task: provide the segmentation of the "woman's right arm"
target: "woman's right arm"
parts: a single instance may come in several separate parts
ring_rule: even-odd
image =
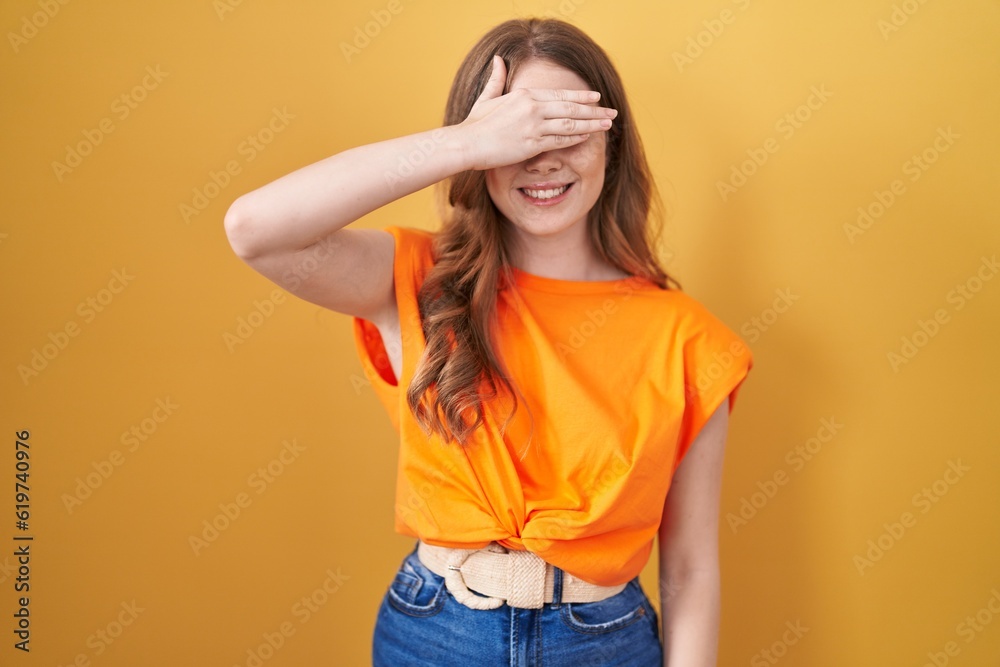
[[[225,230],[235,253],[257,271],[285,289],[306,300],[331,309],[377,322],[380,313],[393,299],[392,271],[394,240],[385,230],[343,228],[352,222],[390,202],[464,170],[465,165],[458,125],[352,148],[295,171],[238,198],[225,215]],[[424,158],[418,167],[409,156],[418,151]]]
[[[350,223],[388,203],[465,170],[493,168],[523,161],[541,152],[580,143],[592,132],[607,131],[600,121],[614,117],[615,112],[598,106],[586,91],[546,90],[518,90],[502,96],[507,71],[501,58],[496,57],[492,74],[466,120],[459,124],[353,148],[297,170],[236,199],[225,216],[225,231],[236,254],[262,275],[301,298],[336,311],[368,319],[377,324],[395,307],[393,284],[394,238],[384,230],[344,228]]]

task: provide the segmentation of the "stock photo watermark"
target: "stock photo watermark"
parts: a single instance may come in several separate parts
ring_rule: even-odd
[[[213,0],[212,7],[215,11],[217,16],[221,22],[230,14],[234,12],[243,4],[244,0]]]
[[[765,308],[757,315],[752,317],[739,328],[740,334],[752,344],[757,342],[778,320],[781,315],[786,313],[801,297],[792,293],[790,288],[775,289],[775,297],[771,305]]]
[[[245,650],[246,658],[242,663],[237,663],[232,667],[260,667],[275,656],[278,651],[286,645],[288,640],[293,637],[299,628],[306,623],[327,604],[332,596],[338,592],[350,576],[342,573],[338,566],[335,573],[332,569],[326,569],[324,581],[292,605],[290,615],[299,622],[297,627],[292,620],[284,620],[272,631],[261,633],[262,642]]]
[[[126,267],[112,271],[111,277],[106,286],[80,302],[75,310],[81,321],[71,318],[58,328],[47,333],[46,342],[31,349],[27,363],[18,364],[17,371],[23,385],[28,386],[31,380],[40,376],[67,348],[73,339],[82,333],[84,325],[89,325],[103,312],[109,307],[134,279]]]
[[[61,496],[61,500],[68,514],[72,515],[75,510],[82,506],[84,502],[93,496],[127,460],[125,453],[136,453],[180,407],[168,397],[155,399],[155,406],[147,416],[122,433],[119,439],[126,450],[115,449],[105,458],[91,462],[90,469],[85,475],[75,477],[75,485],[71,493],[64,492]]]
[[[900,337],[900,346],[887,352],[887,361],[894,373],[899,373],[901,367],[908,364],[940,334],[944,326],[951,322],[953,313],[960,311],[983,290],[985,284],[993,279],[1000,270],[1000,265],[995,254],[990,257],[982,256],[975,272],[965,280],[955,285],[945,296],[945,302],[953,307],[951,311],[944,307],[938,307],[928,319],[918,318],[914,330]]]
[[[561,340],[555,345],[561,361],[581,350],[587,342],[599,333],[608,323],[617,312],[622,303],[630,299],[646,282],[642,279],[634,276],[630,276],[614,285],[615,297],[605,299],[599,307],[586,310],[585,314],[577,324],[571,326],[565,341]]]
[[[867,540],[865,553],[855,555],[852,561],[860,576],[862,576],[877,563],[902,540],[906,533],[916,526],[919,517],[910,511],[903,511],[897,520],[890,522],[883,522],[883,530],[876,538]],[[941,477],[911,496],[911,505],[925,515],[946,496],[954,485],[958,484],[972,468],[963,463],[962,459],[948,460],[948,465]]]
[[[844,424],[838,422],[836,417],[821,419],[815,434],[789,449],[784,456],[784,461],[791,469],[792,475],[783,468],[779,468],[762,481],[758,480],[756,484],[757,490],[746,496],[741,496],[738,511],[726,513],[726,522],[733,534],[737,534],[740,528],[744,527],[762,511],[791,480],[793,475],[802,471],[836,436],[844,428]]]
[[[423,515],[430,512],[428,502],[441,488],[444,482],[455,478],[453,474],[457,468],[455,462],[447,461],[443,470],[434,470],[431,474],[433,481],[426,479],[420,481],[418,485],[410,487],[410,491],[402,503],[396,501],[395,508],[395,513],[398,518],[405,522],[410,518],[415,518],[415,515]]]
[[[16,595],[14,602],[17,610],[13,614],[14,621],[15,649],[30,653],[31,627],[31,562],[33,553],[31,547],[35,536],[27,532],[33,524],[31,497],[32,488],[31,467],[32,463],[31,448],[31,432],[27,429],[14,432],[13,452],[15,476],[13,497],[14,503],[15,527],[19,532],[13,536],[14,549],[12,554],[15,562],[11,565],[8,575],[6,562],[4,568],[4,580],[9,576],[16,575],[12,587]]]
[[[549,18],[556,18],[567,19],[578,11],[580,7],[586,3],[586,0],[561,0],[555,9],[548,9],[543,12],[543,15]]]
[[[17,574],[17,564],[11,561],[11,557],[9,556],[5,556],[4,560],[0,565],[0,584],[7,582],[11,577]]]
[[[855,223],[844,223],[843,230],[849,242],[853,245],[859,236],[871,229],[902,196],[908,192],[906,182],[901,178],[894,178],[885,190],[877,189],[873,191],[873,199],[865,205],[858,207]],[[918,153],[914,154],[901,165],[900,170],[910,183],[915,183],[938,161],[942,154],[948,151],[961,136],[953,131],[952,126],[945,128],[938,126],[935,137],[928,146]]]
[[[679,72],[683,73],[684,69],[691,65],[707,51],[726,30],[728,26],[732,25],[739,16],[728,8],[723,8],[716,18],[706,19],[701,22],[703,29],[695,34],[688,37],[683,50],[672,52],[672,59]],[[751,0],[732,0],[740,11],[744,11],[751,5]]]
[[[269,298],[253,301],[253,307],[247,315],[237,317],[235,327],[232,332],[227,331],[222,334],[223,341],[231,354],[235,352],[239,346],[243,345],[265,322],[273,316],[278,306],[286,303],[286,293],[280,289],[273,289]]]
[[[60,11],[71,0],[38,0],[37,4],[39,10],[22,17],[19,28],[17,32],[10,31],[7,35],[10,44],[15,54],[19,53],[21,47],[25,45],[50,23]]]
[[[892,6],[892,10],[887,18],[881,18],[876,22],[876,26],[882,36],[884,41],[888,41],[891,35],[903,28],[922,6],[930,0],[904,0]]]
[[[390,355],[398,355],[401,360],[403,349],[411,345],[422,328],[418,315],[415,313],[410,315],[409,327],[401,323],[399,341],[394,340],[386,341],[379,332],[378,339],[381,343],[378,348],[370,352],[372,362],[376,367],[373,371],[377,376],[379,368],[387,369],[395,375],[395,371],[391,369]],[[354,373],[350,375],[349,380],[356,395],[360,396],[363,387],[371,387],[372,383],[366,372],[361,375]],[[373,335],[369,340],[374,344],[375,340]],[[398,387],[400,378],[396,377],[396,383]],[[378,382],[385,382],[385,378],[380,378]]]
[[[415,142],[415,147],[404,156],[400,156],[396,169],[384,171],[383,177],[387,187],[392,191],[396,190],[399,183],[406,177],[410,176],[427,159],[434,154],[447,135],[446,131],[441,127],[430,132],[429,137],[420,137]]]
[[[200,532],[189,535],[188,542],[195,556],[198,556],[213,543],[236,522],[253,503],[254,497],[244,490],[237,493],[233,499],[218,504],[219,512],[210,518],[203,520]],[[278,455],[249,475],[245,484],[259,497],[281,476],[286,472],[288,467],[295,463],[307,447],[298,444],[296,439],[283,441],[281,450]]]
[[[750,667],[766,667],[776,664],[789,653],[789,649],[797,644],[810,629],[802,625],[801,621],[797,619],[793,624],[790,620],[785,622],[786,629],[782,632],[780,639],[776,640],[768,647],[760,651],[750,658]]]
[[[747,159],[731,165],[727,180],[716,180],[716,187],[721,200],[725,202],[742,187],[782,148],[782,144],[776,136],[766,138],[759,146],[746,149]],[[810,86],[810,93],[804,102],[791,111],[784,114],[774,124],[775,131],[786,143],[813,117],[814,113],[823,108],[833,95],[824,84]]]
[[[384,7],[368,11],[371,18],[362,25],[355,25],[351,41],[340,41],[339,47],[347,63],[351,63],[352,59],[356,57],[376,39],[381,35],[383,30],[387,28],[400,13],[405,9],[402,0],[390,0]],[[406,4],[410,4],[413,0],[409,0]]]
[[[955,627],[954,634],[963,639],[966,645],[970,644],[987,629],[1000,614],[1000,590],[994,587],[989,591],[990,596],[983,605],[973,614],[966,615]],[[945,667],[951,663],[951,659],[960,656],[963,647],[956,640],[952,639],[945,642],[940,649],[926,652],[927,659],[921,667]]]
[[[765,333],[773,328],[782,315],[786,314],[801,297],[793,293],[790,288],[776,288],[774,300],[758,314],[749,318],[738,329],[743,338],[732,341],[727,350],[713,352],[712,362],[698,370],[694,383],[685,386],[685,393],[691,398],[706,390],[715,382],[725,376],[725,372],[739,359],[750,352],[743,339],[756,344]]]
[[[142,613],[147,610],[139,606],[134,598],[131,602],[123,602],[119,604],[120,609],[111,621],[97,629],[86,638],[85,645],[91,652],[80,652],[69,662],[65,666],[61,661],[56,667],[91,667],[93,658],[100,656],[122,637],[126,630],[132,626]]]
[[[65,154],[62,162],[52,161],[52,167],[57,181],[62,183],[65,177],[83,164],[84,159],[92,154],[117,128],[115,121],[123,122],[148,98],[149,94],[157,89],[169,74],[160,70],[160,65],[145,67],[146,74],[140,82],[129,90],[117,96],[110,105],[111,116],[107,116],[98,121],[95,127],[86,127],[80,131],[84,137],[73,144],[65,144]]]
[[[190,224],[191,220],[209,207],[216,198],[233,182],[234,178],[242,173],[245,165],[252,162],[282,133],[288,128],[290,120],[296,119],[296,115],[289,113],[286,106],[280,109],[273,107],[268,121],[255,132],[246,136],[237,146],[235,150],[237,157],[227,160],[220,170],[211,169],[208,173],[208,178],[203,184],[192,189],[192,198],[187,202],[181,202],[178,206],[179,213],[186,224]]]

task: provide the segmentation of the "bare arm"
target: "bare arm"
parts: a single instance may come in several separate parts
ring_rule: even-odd
[[[225,230],[235,253],[251,267],[280,286],[306,300],[336,311],[363,317],[379,324],[387,308],[394,305],[393,276],[394,242],[385,230],[343,229],[349,223],[390,202],[432,184],[464,169],[462,144],[454,128],[442,128],[346,150],[284,176],[236,199],[225,216]],[[427,155],[418,168],[400,169],[411,153],[424,151]]]
[[[594,132],[607,130],[599,123],[616,115],[614,111],[594,105],[595,99],[586,91],[520,89],[501,96],[507,74],[503,61],[497,56],[490,78],[468,117],[463,123],[346,150],[296,171],[236,199],[225,216],[225,230],[235,253],[261,274],[300,297],[330,309],[376,321],[394,307],[392,272],[394,250],[392,237],[383,230],[343,229],[350,223],[388,203],[465,170],[493,168],[526,160],[538,153],[579,143]]]
[[[659,536],[661,618],[665,667],[715,667],[717,659],[720,607],[720,584],[718,537],[722,464],[728,425],[729,399],[727,398],[704,425],[675,473],[664,507]]]

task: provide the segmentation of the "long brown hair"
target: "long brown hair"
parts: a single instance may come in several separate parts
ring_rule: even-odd
[[[443,183],[448,191],[443,226],[434,236],[433,254],[435,261],[419,291],[418,300],[426,346],[406,395],[408,403],[424,433],[434,432],[463,444],[485,420],[484,403],[497,397],[501,390],[514,399],[508,422],[518,407],[514,389],[493,344],[497,291],[512,282],[510,255],[503,231],[504,220],[487,191],[485,171],[474,170],[458,173]],[[612,128],[607,132],[605,180],[601,195],[587,216],[588,235],[599,257],[629,275],[645,279],[664,289],[680,285],[662,269],[654,251],[658,238],[659,200],[620,77],[605,52],[583,31],[559,19],[511,19],[490,30],[468,53],[457,72],[450,91],[444,119],[446,127],[464,122],[491,74],[493,54],[501,55],[508,69],[506,93],[520,66],[533,59],[547,60],[578,74],[592,90],[601,92],[601,105],[619,110]]]

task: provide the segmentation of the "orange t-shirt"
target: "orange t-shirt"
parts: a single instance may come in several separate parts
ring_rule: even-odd
[[[511,549],[526,549],[579,578],[600,585],[621,585],[637,575],[648,561],[674,471],[709,416],[729,395],[731,411],[737,391],[752,365],[752,354],[742,340],[696,300],[679,290],[662,290],[647,280],[572,281],[543,277],[514,269],[516,290],[504,288],[498,293],[499,352],[519,393],[517,413],[503,434],[500,430],[510,410],[509,399],[500,410],[488,411],[486,424],[466,446],[425,435],[409,409],[405,395],[425,345],[418,314],[417,293],[432,262],[431,231],[392,226],[385,228],[395,239],[394,276],[402,339],[402,377],[397,382],[377,328],[369,321],[353,317],[355,342],[366,375],[400,435],[395,512],[395,531],[441,546],[480,549],[493,540]]]

